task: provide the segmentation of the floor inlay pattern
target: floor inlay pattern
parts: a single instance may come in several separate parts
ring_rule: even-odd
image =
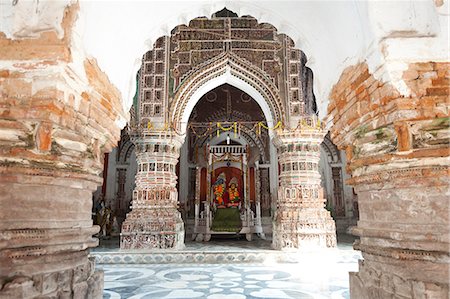
[[[180,298],[235,299],[245,298],[252,299],[262,298],[279,299],[326,299],[338,299],[349,298],[349,271],[358,271],[358,261],[361,257],[361,253],[352,249],[353,238],[349,236],[342,236],[337,248],[295,252],[287,252],[277,251],[270,248],[271,240],[259,240],[250,242],[235,240],[218,240],[207,243],[187,242],[185,249],[177,251],[121,251],[116,240],[109,241],[92,251],[92,257],[96,259],[98,268],[103,268],[105,274],[104,299],[121,299],[125,298],[138,299]]]
[[[250,298],[322,299],[329,298],[337,299],[349,298],[348,281],[348,271],[357,271],[357,260],[327,265],[299,264],[280,264],[268,265],[208,264],[194,265],[178,264],[121,266],[123,265],[101,265],[105,272],[104,299],[115,299],[128,298],[132,299],[177,298],[205,298],[212,299],[227,298],[231,299]]]

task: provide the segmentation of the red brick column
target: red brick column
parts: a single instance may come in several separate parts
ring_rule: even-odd
[[[0,141],[0,298],[32,298],[40,296],[59,298],[102,298],[103,274],[94,270],[93,262],[88,259],[89,248],[97,245],[99,241],[91,236],[100,230],[91,221],[92,193],[102,181],[98,174],[102,171],[103,154],[115,145],[120,135],[120,129],[116,123],[125,117],[118,92],[96,66],[95,62],[78,57],[72,57],[70,46],[70,30],[76,15],[77,7],[71,7],[66,10],[62,25],[65,30],[64,38],[59,39],[54,31],[43,33],[36,39],[10,40],[0,35]],[[73,68],[73,62],[78,62],[85,69]]]
[[[373,77],[364,63],[346,69],[332,91],[331,101],[328,108],[332,139],[342,149],[346,150],[348,164],[347,168],[352,176],[350,182],[357,192],[360,212],[357,228],[353,232],[361,238],[353,247],[362,251],[364,261],[360,262],[359,271],[350,275],[351,298],[448,298],[449,286],[449,187],[448,148],[450,65],[446,63],[412,63],[402,76],[410,92],[410,96],[402,96],[392,84],[380,82]]]

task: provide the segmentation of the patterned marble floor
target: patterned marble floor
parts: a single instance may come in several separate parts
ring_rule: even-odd
[[[271,298],[301,299],[305,298],[318,299],[330,298],[335,299],[349,298],[349,292],[348,271],[357,271],[357,261],[361,257],[358,251],[353,251],[349,243],[341,243],[337,249],[325,250],[318,252],[302,253],[301,262],[283,264],[271,262],[256,264],[165,264],[129,265],[98,265],[99,269],[103,267],[105,274],[104,299],[114,299],[129,298],[133,299],[162,298],[206,298],[210,299]]]
[[[162,298],[206,298],[210,299],[227,298],[231,299],[250,298],[292,298],[298,299],[309,298],[313,299],[326,298],[349,298],[348,285],[348,270],[356,270],[355,264],[351,267],[342,267],[336,270],[335,265],[329,265],[328,268],[312,269],[305,268],[300,265],[274,265],[270,266],[258,265],[235,265],[225,264],[223,265],[203,265],[199,266],[191,265],[152,265],[128,267],[111,265],[103,267],[105,274],[105,283],[104,298],[116,299],[121,298],[139,299]]]

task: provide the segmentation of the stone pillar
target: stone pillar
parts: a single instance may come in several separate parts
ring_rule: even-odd
[[[320,182],[320,175],[318,168],[320,157],[320,145],[325,135],[325,131],[318,126],[315,119],[309,119],[312,123],[302,125],[294,131],[285,131],[277,134],[274,141],[278,151],[278,158],[280,170],[280,184],[278,194],[277,208],[273,232],[273,248],[278,249],[296,249],[314,247],[336,247],[336,235],[335,224],[329,212],[325,208],[325,200]]]
[[[351,298],[449,298],[449,234],[449,159],[448,138],[449,116],[448,108],[450,63],[410,63],[402,75],[403,83],[409,88],[409,95],[401,94],[393,84],[381,82],[370,73],[365,63],[348,68],[332,91],[332,100],[328,108],[332,123],[331,138],[341,148],[346,149],[348,166],[352,176],[349,182],[358,194],[359,218],[357,228],[352,231],[361,238],[354,245],[354,249],[361,250],[364,260],[359,263],[359,272],[350,274],[350,284]]]
[[[77,13],[77,5],[63,8],[56,3],[50,3],[51,13],[58,14],[57,8],[52,9],[52,4],[59,7],[62,18],[63,37],[50,30],[34,35],[32,39],[24,37],[11,39],[0,33],[0,241],[0,298],[102,298],[103,288],[103,272],[95,270],[93,261],[88,258],[89,248],[97,246],[99,240],[91,236],[100,230],[91,221],[92,193],[102,181],[99,175],[103,168],[103,153],[112,149],[120,135],[120,129],[116,124],[125,122],[119,93],[96,66],[95,61],[86,59],[71,48],[71,29]],[[34,5],[30,2],[18,7]],[[47,14],[44,8],[39,16]]]
[[[177,209],[178,199],[176,168],[182,143],[184,138],[171,132],[163,132],[132,137],[135,147],[138,166],[136,177],[136,187],[133,193],[132,210],[127,216],[123,224],[120,243],[121,249],[182,249],[184,245],[184,225],[180,213]]]

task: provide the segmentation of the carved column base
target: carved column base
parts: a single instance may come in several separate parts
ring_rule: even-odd
[[[154,209],[143,209],[130,212],[127,217],[122,226],[122,232],[120,235],[120,249],[184,249],[184,225],[179,212],[175,208],[167,209],[163,208],[159,209]]]
[[[10,277],[9,281],[5,282],[0,293],[0,298],[97,298],[102,298],[103,294],[103,271],[95,268],[94,259],[88,259],[88,249],[81,252],[62,253],[42,256],[33,256],[29,254],[20,258],[16,256],[14,265],[15,269],[14,275]]]
[[[301,221],[285,220],[277,220],[274,225],[273,240],[273,248],[279,250],[289,250],[313,248],[321,247],[320,248],[336,247],[336,237],[335,224],[332,218],[328,219],[324,218],[317,221],[305,220]]]
[[[362,252],[364,261],[360,261],[359,272],[351,275],[350,285],[353,298],[449,298],[450,255],[448,250],[448,197],[444,192],[449,186],[447,181],[448,175],[448,168],[435,166],[414,168],[394,169],[354,177],[352,181],[358,191],[361,217],[357,228],[353,228],[353,233],[360,236],[360,240],[354,244],[354,248]],[[428,159],[436,163],[438,159]]]
[[[438,263],[431,260],[427,261],[422,259],[414,260],[413,256],[415,253],[404,250],[393,250],[388,254],[385,248],[376,248],[376,251],[383,252],[388,255],[398,255],[413,254],[404,260],[399,260],[397,257],[373,255],[364,252],[364,260],[359,260],[359,272],[350,272],[350,290],[351,298],[365,299],[378,298],[436,298],[449,299],[449,287],[448,282],[436,282],[439,275],[441,278],[448,277],[448,264],[441,262]]]
[[[98,239],[91,236],[99,231],[99,226],[93,226],[90,217],[92,192],[100,180],[97,176],[75,173],[65,170],[54,170],[34,169],[10,165],[0,167],[0,201],[3,208],[0,215],[0,298],[32,298],[44,296],[48,298],[101,298],[103,291],[103,271],[95,271],[94,261],[88,259],[89,249],[98,245]]]
[[[278,210],[274,226],[273,248],[281,250],[298,249],[303,249],[317,247],[325,248],[336,246],[336,235],[335,224],[328,211],[320,207],[314,208],[301,207]]]

